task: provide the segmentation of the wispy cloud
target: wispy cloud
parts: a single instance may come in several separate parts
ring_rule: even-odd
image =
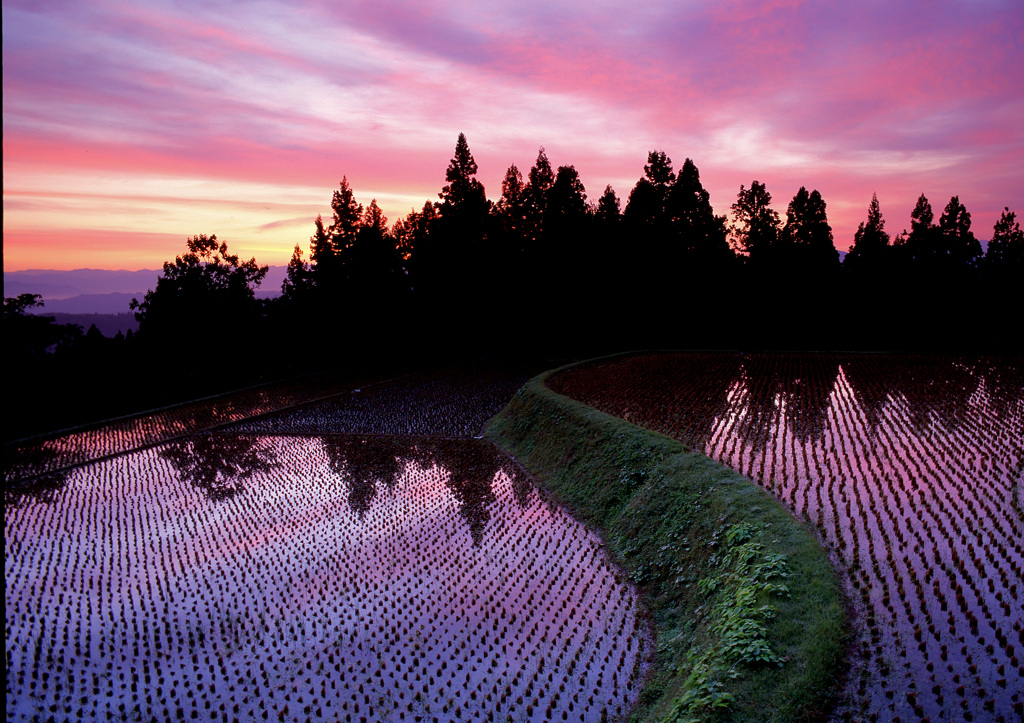
[[[877,192],[893,229],[904,225],[917,194],[927,192],[937,206],[956,192],[972,212],[978,234],[985,237],[1001,208],[1024,200],[1022,112],[1024,108],[1024,8],[1017,2],[857,3],[698,1],[641,3],[626,12],[619,3],[471,2],[420,3],[388,0],[343,3],[275,0],[239,5],[195,0],[85,3],[14,0],[3,4],[5,264],[24,257],[34,266],[63,264],[65,243],[86,255],[99,229],[153,229],[151,240],[178,239],[164,248],[146,244],[131,265],[150,266],[177,253],[186,233],[213,232],[278,264],[310,234],[296,219],[327,212],[330,193],[346,174],[364,204],[375,196],[393,220],[437,195],[458,132],[466,131],[490,196],[495,197],[508,164],[528,168],[542,144],[556,163],[574,163],[593,196],[611,182],[623,199],[641,172],[648,149],[662,148],[677,161],[695,158],[719,214],[727,212],[741,183],[764,180],[782,209],[801,184],[819,188],[827,199],[839,248],[846,248],[873,192]],[[56,239],[18,250],[12,244],[51,227]],[[65,221],[60,210],[78,213],[78,226]],[[271,205],[271,210],[242,208],[247,203]]]

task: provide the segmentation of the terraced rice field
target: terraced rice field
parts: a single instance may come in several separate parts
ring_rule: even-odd
[[[552,389],[635,423],[675,437],[753,478],[816,527],[845,576],[858,611],[859,638],[849,700],[838,714],[874,721],[949,720],[1020,721],[1024,716],[1024,362],[1019,359],[978,359],[876,356],[707,354],[643,355],[619,358],[569,370],[551,379]]]
[[[392,411],[360,401],[364,433],[260,435],[225,431],[195,434],[32,478],[9,498],[5,518],[7,713],[8,720],[481,720],[602,720],[626,713],[638,695],[649,645],[634,591],[608,562],[597,537],[540,496],[522,470],[488,443],[450,432],[477,432],[500,395],[476,395],[488,403],[453,408],[442,436],[383,436],[365,432],[417,414],[416,394],[376,391],[381,399],[410,401]],[[294,425],[344,419],[345,404],[331,404],[327,410],[306,409]],[[439,409],[446,406],[438,397],[461,383],[434,379],[421,394]]]

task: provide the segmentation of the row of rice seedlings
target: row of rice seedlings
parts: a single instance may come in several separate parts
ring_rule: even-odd
[[[1021,716],[1024,703],[1024,580],[1024,520],[1013,505],[1024,456],[1024,386],[1019,368],[987,361],[783,355],[663,355],[661,359],[629,358],[555,377],[554,389],[702,447],[709,454],[758,481],[817,527],[844,565],[851,586],[862,605],[861,672],[856,681],[854,714],[883,719],[951,716],[966,720],[1008,720]]]
[[[176,407],[39,442],[25,444],[9,451],[5,472],[7,505],[17,504],[24,495],[44,496],[52,486],[45,481],[18,487],[18,480],[31,478],[238,421],[237,431],[280,434],[361,433],[443,436],[476,436],[487,419],[496,414],[528,376],[523,370],[492,369],[452,370],[414,375],[364,387],[319,376],[238,392],[224,397]],[[286,407],[292,411],[271,414]],[[290,408],[322,399],[294,410]]]
[[[454,370],[412,375],[387,384],[376,385],[314,404],[241,423],[235,428],[240,431],[273,434],[325,433],[463,437],[477,436],[488,419],[499,411],[529,376],[524,371],[486,370]]]
[[[250,389],[217,398],[186,404],[64,435],[56,439],[24,444],[10,451],[8,463],[5,468],[5,478],[8,482],[123,453],[234,421],[248,418],[288,406],[340,392],[351,386],[347,383],[340,384],[319,375],[272,386]]]
[[[76,719],[379,720],[597,719],[624,714],[637,696],[647,642],[633,591],[619,582],[593,534],[533,493],[524,500],[508,474],[484,465],[490,497],[486,533],[477,541],[470,532],[452,478],[470,478],[466,470],[443,468],[436,459],[480,459],[484,442],[446,442],[471,448],[458,453],[402,449],[400,473],[361,511],[348,502],[352,479],[336,471],[350,468],[326,439],[274,438],[254,442],[276,465],[252,471],[244,493],[214,500],[181,474],[165,448],[141,451],[75,470],[53,504],[22,505],[5,515],[7,587],[7,719]]]

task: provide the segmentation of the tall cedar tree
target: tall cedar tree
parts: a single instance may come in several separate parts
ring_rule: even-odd
[[[918,273],[930,267],[930,257],[937,252],[939,245],[937,237],[937,228],[934,224],[934,212],[926,196],[922,193],[917,200],[911,214],[911,228],[909,233],[905,230],[896,238],[894,244],[901,267],[900,271]]]
[[[817,189],[809,193],[805,187],[801,187],[787,208],[787,222],[779,237],[780,252],[778,260],[791,265],[792,271],[806,279],[819,279],[832,276],[839,270],[839,255],[834,246],[832,229],[828,222],[825,203]]]
[[[875,278],[886,268],[890,246],[890,235],[885,232],[885,223],[880,210],[877,194],[873,194],[869,207],[867,221],[861,222],[855,234],[854,241],[843,263],[844,271],[854,274],[864,274]]]
[[[525,189],[526,203],[526,215],[524,233],[527,246],[527,256],[531,257],[540,254],[541,239],[545,229],[545,221],[549,198],[549,194],[555,178],[553,170],[544,148],[540,147],[536,161],[528,173],[528,181]]]
[[[460,133],[458,137],[455,152],[446,171],[446,184],[439,195],[442,202],[441,211],[442,216],[477,220],[487,209],[488,204],[483,186],[475,177],[478,167],[469,148],[465,133]]]
[[[684,254],[697,262],[703,268],[728,262],[733,255],[727,241],[726,220],[724,216],[715,216],[710,203],[710,194],[702,185],[698,169],[691,159],[687,158],[669,190],[666,209],[669,222]]]
[[[939,231],[942,237],[942,250],[952,266],[959,274],[975,268],[982,254],[981,244],[971,231],[971,215],[959,200],[958,196],[953,196],[945,208],[939,222]]]
[[[1008,280],[1024,280],[1024,232],[1016,218],[1016,214],[1006,207],[995,224],[984,260],[984,264],[987,273],[997,278],[1001,277]]]
[[[747,255],[749,264],[757,265],[768,261],[779,236],[780,221],[778,213],[770,207],[772,196],[766,189],[765,185],[754,180],[748,190],[742,184],[736,202],[731,206],[734,218],[733,233],[739,246]]]

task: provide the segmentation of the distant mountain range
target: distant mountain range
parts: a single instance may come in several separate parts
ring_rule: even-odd
[[[31,270],[4,272],[4,298],[15,297],[23,293],[33,293],[43,296],[44,307],[32,309],[31,313],[53,316],[59,324],[79,324],[86,331],[93,323],[104,336],[113,337],[119,332],[138,331],[138,324],[128,307],[132,298],[142,299],[147,290],[154,288],[163,270],[142,270],[138,271],[87,269],[66,270]],[[271,266],[264,282],[255,294],[262,298],[278,297],[286,272],[285,266]]]
[[[69,271],[51,270],[4,271],[4,297],[14,297],[24,293],[41,294],[45,304],[42,309],[35,309],[32,313],[49,314],[125,314],[129,312],[128,305],[133,297],[141,300],[147,290],[154,288],[163,270],[142,270],[136,271],[89,269],[78,269]],[[286,271],[285,266],[271,266],[264,282],[257,291],[257,296],[267,298],[278,296]]]

